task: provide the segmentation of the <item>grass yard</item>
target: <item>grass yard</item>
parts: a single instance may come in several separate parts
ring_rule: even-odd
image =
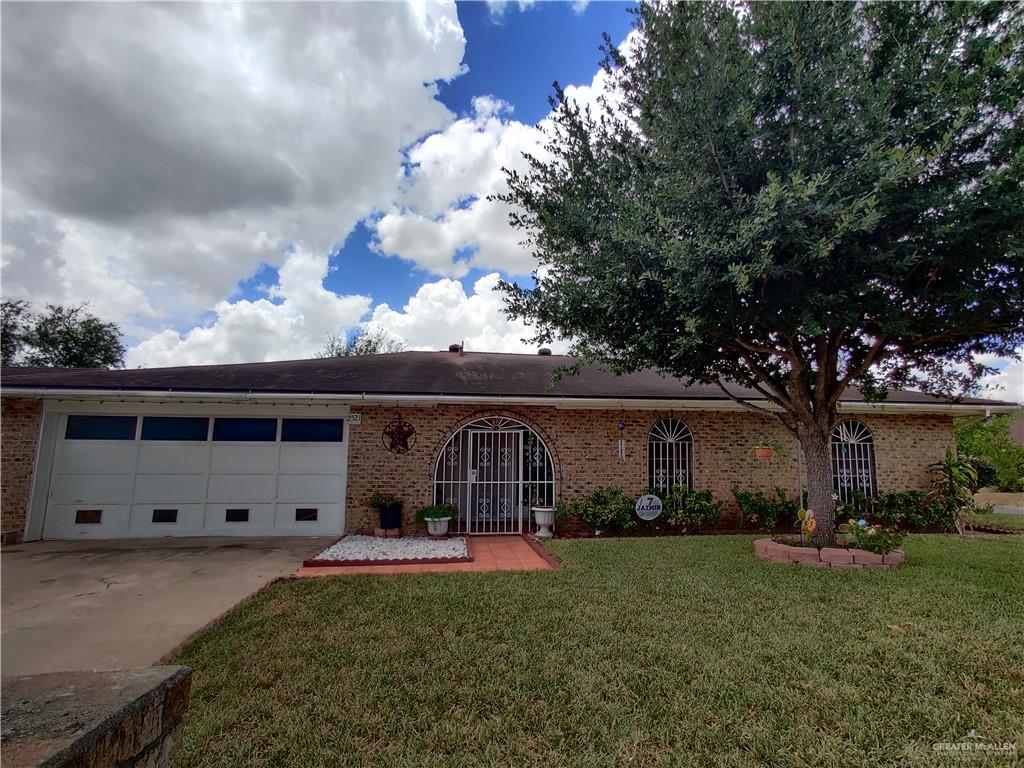
[[[915,535],[906,540],[907,564],[891,572],[822,571],[755,560],[749,536],[557,541],[548,548],[566,566],[559,572],[336,577],[278,583],[196,638],[175,660],[195,668],[191,710],[177,762],[181,766],[620,766],[821,766],[952,765],[957,759],[931,753],[933,741],[959,741],[972,727],[992,741],[1017,741],[1024,755],[1024,537]],[[1010,764],[1012,759],[988,758],[985,765]]]
[[[968,521],[973,524],[993,527],[1008,530],[1024,532],[1024,515],[1018,515],[1003,513],[993,512],[991,513],[973,513],[967,515]]]

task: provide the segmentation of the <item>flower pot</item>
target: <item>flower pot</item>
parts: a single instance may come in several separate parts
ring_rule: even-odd
[[[774,456],[774,450],[769,447],[755,447],[754,451],[755,457],[759,460],[771,460]]]
[[[546,507],[532,507],[535,522],[539,529],[535,535],[539,538],[553,538],[552,528],[554,524],[554,509]]]
[[[382,507],[379,510],[380,524],[381,529],[395,529],[401,527],[402,506],[396,506]]]
[[[450,517],[442,518],[426,518],[427,531],[430,536],[439,537],[446,536],[448,533]]]

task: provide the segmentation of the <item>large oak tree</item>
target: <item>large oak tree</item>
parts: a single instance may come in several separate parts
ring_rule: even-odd
[[[981,373],[978,353],[1012,354],[1024,339],[1022,98],[1024,94],[1024,5],[992,3],[788,3],[746,4],[664,3],[638,6],[636,44],[621,52],[605,40],[610,93],[598,110],[580,109],[557,89],[544,152],[530,158],[526,173],[508,172],[513,225],[521,229],[540,264],[533,289],[505,283],[509,314],[537,324],[540,342],[567,337],[579,356],[623,372],[650,366],[681,378],[714,383],[749,408],[769,412],[800,438],[808,473],[808,506],[818,514],[821,543],[835,535],[829,444],[841,396],[851,385],[878,399],[890,389],[909,386],[946,394],[967,391]],[[738,398],[733,383],[755,389],[757,399]]]

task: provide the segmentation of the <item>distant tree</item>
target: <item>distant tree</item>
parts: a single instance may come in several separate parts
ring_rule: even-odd
[[[0,304],[0,349],[0,364],[7,366],[15,364],[24,344],[24,334],[28,328],[31,317],[30,306],[28,301],[4,299]]]
[[[393,353],[405,350],[404,340],[390,335],[380,327],[374,329],[360,329],[349,335],[337,336],[329,334],[327,342],[315,356],[319,358],[328,358]]]
[[[937,393],[965,392],[985,370],[974,357],[979,353],[1010,355],[1024,340],[1024,3],[646,3],[637,8],[638,45],[626,53],[604,39],[610,94],[594,111],[579,108],[557,86],[544,156],[529,157],[525,173],[507,172],[512,225],[521,230],[540,265],[533,289],[503,282],[509,315],[539,327],[535,342],[570,339],[575,354],[621,373],[649,366],[677,377],[715,384],[742,406],[777,419],[800,439],[808,475],[808,506],[818,515],[817,544],[834,540],[834,505],[829,445],[841,398],[851,385],[878,400],[891,388],[915,387]],[[733,382],[757,391],[752,399],[738,397]]]
[[[120,340],[121,331],[116,323],[102,321],[87,311],[87,304],[70,307],[49,304],[41,315],[32,315],[26,302],[4,302],[3,312],[4,340],[4,364],[51,367],[94,368],[123,368],[125,349]]]
[[[1024,446],[1018,445],[1014,442],[1009,432],[1009,423],[1016,418],[1024,418],[1024,410],[1014,414],[1002,414],[982,420],[966,419],[957,426],[956,435],[957,450],[961,455],[974,459],[979,459],[995,468],[995,483],[997,490],[1013,492],[1024,491]]]

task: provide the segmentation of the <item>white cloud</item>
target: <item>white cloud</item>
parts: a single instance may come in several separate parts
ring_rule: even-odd
[[[383,304],[375,308],[370,323],[404,339],[409,349],[436,350],[445,349],[452,343],[464,342],[466,350],[501,352],[534,352],[536,347],[523,341],[534,333],[522,322],[509,319],[504,313],[501,295],[496,289],[499,275],[491,272],[475,281],[472,294],[467,295],[460,282],[448,278],[424,284],[400,311]],[[565,352],[567,345],[561,343],[550,345],[556,353]]]
[[[465,42],[453,3],[371,4],[327,3],[157,4],[20,4],[5,7],[2,30],[3,158],[3,293],[40,301],[91,302],[99,314],[141,334],[159,323],[182,326],[226,296],[262,263],[281,267],[293,242],[312,252],[325,253],[371,211],[388,208],[396,195],[403,149],[420,137],[445,127],[453,117],[437,98],[436,82],[459,75]]]
[[[981,361],[990,366],[999,368],[997,372],[983,378],[981,396],[986,397],[1024,403],[1024,348],[1017,350],[1017,358],[997,358],[990,356],[982,357]]]
[[[127,367],[144,367],[262,361],[309,358],[323,345],[329,333],[335,334],[357,325],[370,309],[371,299],[365,296],[340,296],[324,288],[323,282],[328,270],[328,257],[298,249],[289,254],[279,272],[279,281],[269,289],[269,299],[222,301],[215,306],[216,319],[208,325],[195,327],[185,333],[167,329],[154,335],[129,351]]]
[[[508,220],[510,206],[486,198],[507,192],[505,169],[526,172],[527,166],[523,153],[545,158],[543,129],[549,125],[548,117],[535,128],[509,118],[511,107],[492,97],[475,98],[472,114],[450,124],[447,128],[426,138],[409,151],[410,166],[399,202],[376,223],[376,244],[381,253],[410,260],[419,267],[434,274],[461,278],[472,268],[501,271],[513,275],[530,275],[537,262],[522,244],[523,234],[512,229]],[[600,69],[589,84],[565,86],[566,97],[582,106],[597,107],[599,99],[608,92],[608,75]],[[638,42],[638,33],[633,31],[621,46],[628,56]]]
[[[509,7],[513,5],[512,0],[486,0],[489,12],[490,19],[495,22],[499,22],[504,16]],[[520,12],[528,10],[536,4],[537,0],[517,0],[514,4]]]

